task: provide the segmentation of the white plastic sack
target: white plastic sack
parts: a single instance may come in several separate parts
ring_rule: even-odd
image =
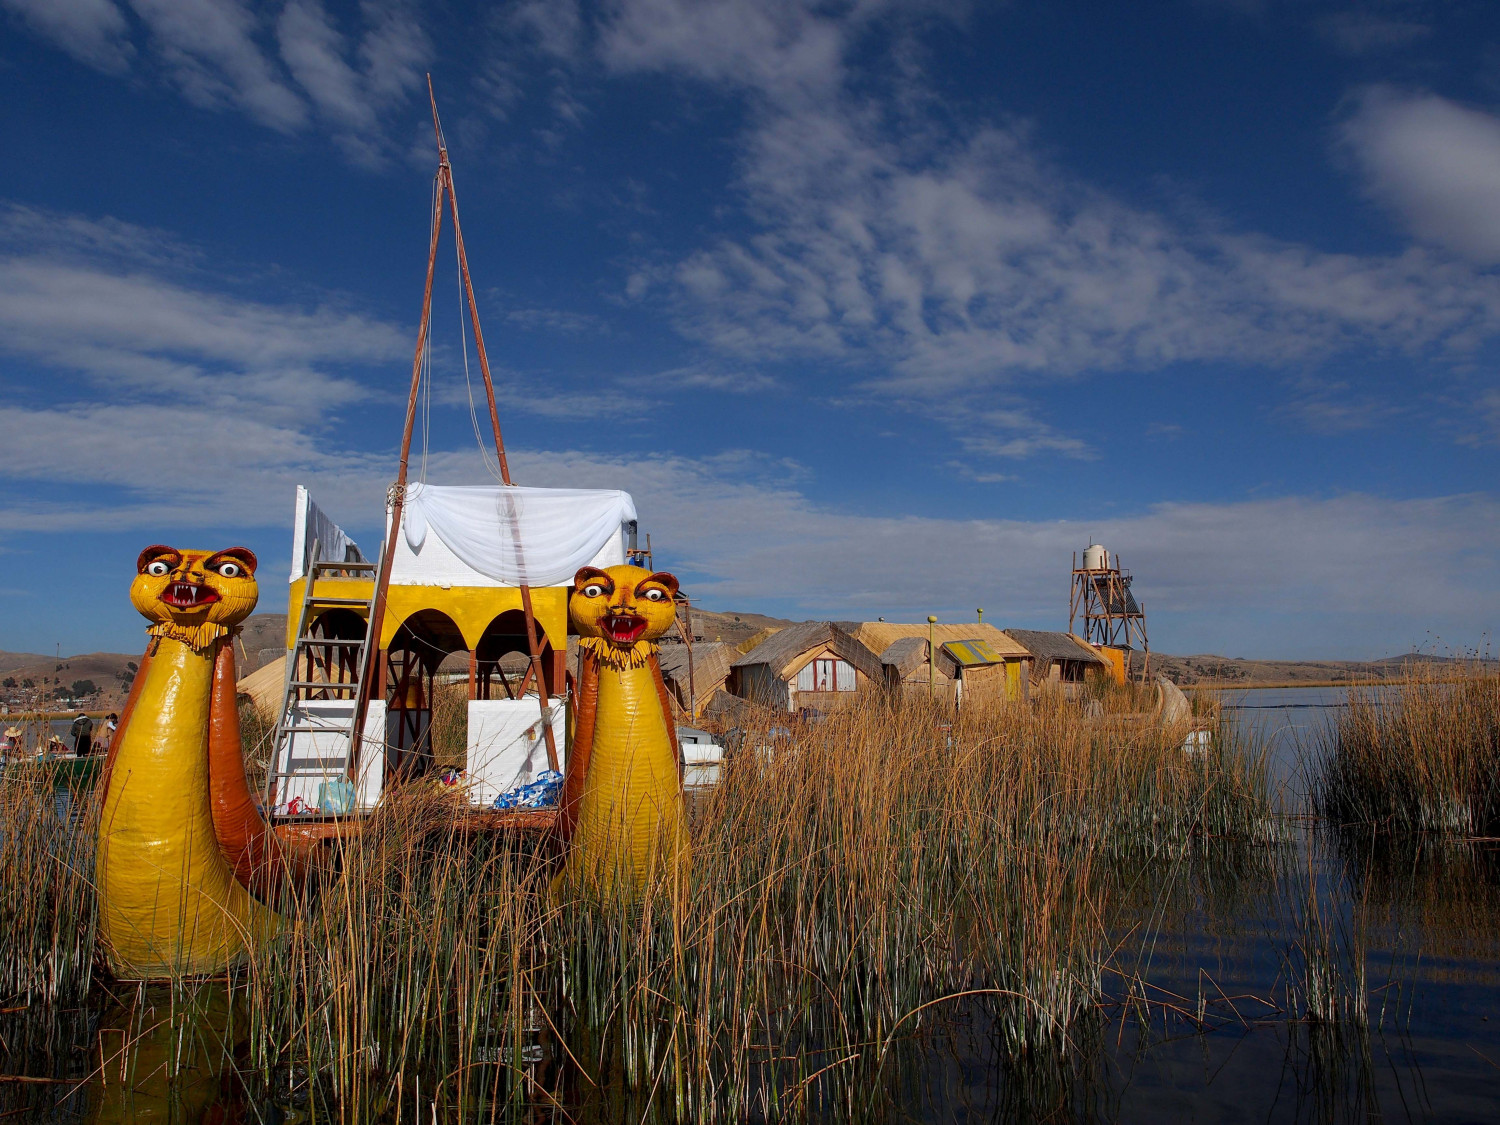
[[[622,524],[637,517],[630,494],[619,490],[549,489],[512,486],[438,486],[416,483],[408,485],[402,523],[405,540],[414,554],[419,552],[429,533],[435,534],[467,567],[494,580],[512,585],[551,586],[569,583],[578,569],[595,558],[612,537],[620,537]]]

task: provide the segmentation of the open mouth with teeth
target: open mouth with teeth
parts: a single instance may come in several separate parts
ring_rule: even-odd
[[[209,605],[219,600],[219,595],[210,587],[184,582],[174,582],[169,584],[160,596],[162,602],[175,608],[190,609]]]
[[[644,618],[631,614],[612,614],[603,618],[600,623],[603,630],[608,639],[617,644],[632,644],[640,638],[646,630],[648,623]]]

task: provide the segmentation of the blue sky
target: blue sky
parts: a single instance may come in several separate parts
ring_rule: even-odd
[[[1070,553],[1099,538],[1135,571],[1156,649],[1232,655],[1354,658],[1485,646],[1500,608],[1500,507],[1494,485],[1500,424],[1500,14],[1487,4],[1160,1],[1149,5],[775,0],[554,0],[482,6],[219,0],[0,0],[0,508],[0,649],[137,649],[141,626],[125,596],[136,551],[149,542],[258,551],[265,609],[282,609],[293,487],[301,481],[345,527],[372,544],[395,460],[419,302],[435,156],[422,74],[434,74],[515,475],[521,483],[629,488],[659,554],[701,605],[805,617],[969,620],[976,605],[1002,625],[1065,628]],[[469,417],[452,249],[440,257],[425,474],[434,482],[485,482]]]

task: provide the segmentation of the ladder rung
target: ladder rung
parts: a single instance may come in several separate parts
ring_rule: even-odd
[[[298,637],[299,644],[309,647],[363,647],[366,643],[365,638],[349,639],[324,639],[309,637]]]
[[[295,688],[312,688],[354,690],[358,688],[358,684],[353,682],[305,681],[290,681],[287,686]]]
[[[326,597],[315,594],[308,598],[309,603],[322,606],[355,606],[369,608],[369,599]]]
[[[313,571],[337,571],[341,570],[350,571],[371,572],[376,569],[377,564],[369,562],[324,562],[313,563]]]
[[[278,728],[280,733],[298,733],[305,732],[335,734],[347,737],[351,734],[348,726],[292,725],[283,725]]]

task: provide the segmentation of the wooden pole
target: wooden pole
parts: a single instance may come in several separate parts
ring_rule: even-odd
[[[432,293],[436,255],[442,223],[442,183],[440,178],[430,224],[430,240],[421,311],[396,481],[391,491],[391,520],[377,573],[374,606],[367,626],[366,649],[377,657],[373,664],[367,657],[364,682],[358,692],[351,734],[350,779],[356,774],[364,723],[373,686],[379,684],[384,694],[384,651],[381,638],[388,597],[388,588],[397,538],[400,532],[408,474],[409,458],[422,371],[423,359],[430,327]]]
[[[439,149],[439,179],[446,191],[454,227],[458,261],[471,319],[496,449],[499,470],[504,486],[512,485],[502,437],[492,379],[463,239],[451,168],[436,106],[430,73],[427,80],[435,133]],[[524,578],[524,564],[521,553],[519,520],[513,524],[512,531],[523,578],[519,586],[531,660],[542,712],[544,734],[549,767],[556,772],[560,767],[553,729],[548,713],[550,700],[542,669],[541,654],[542,641],[536,636],[534,608],[529,584]]]
[[[930,615],[926,618],[929,625],[929,700],[935,697],[935,630],[936,616]]]

